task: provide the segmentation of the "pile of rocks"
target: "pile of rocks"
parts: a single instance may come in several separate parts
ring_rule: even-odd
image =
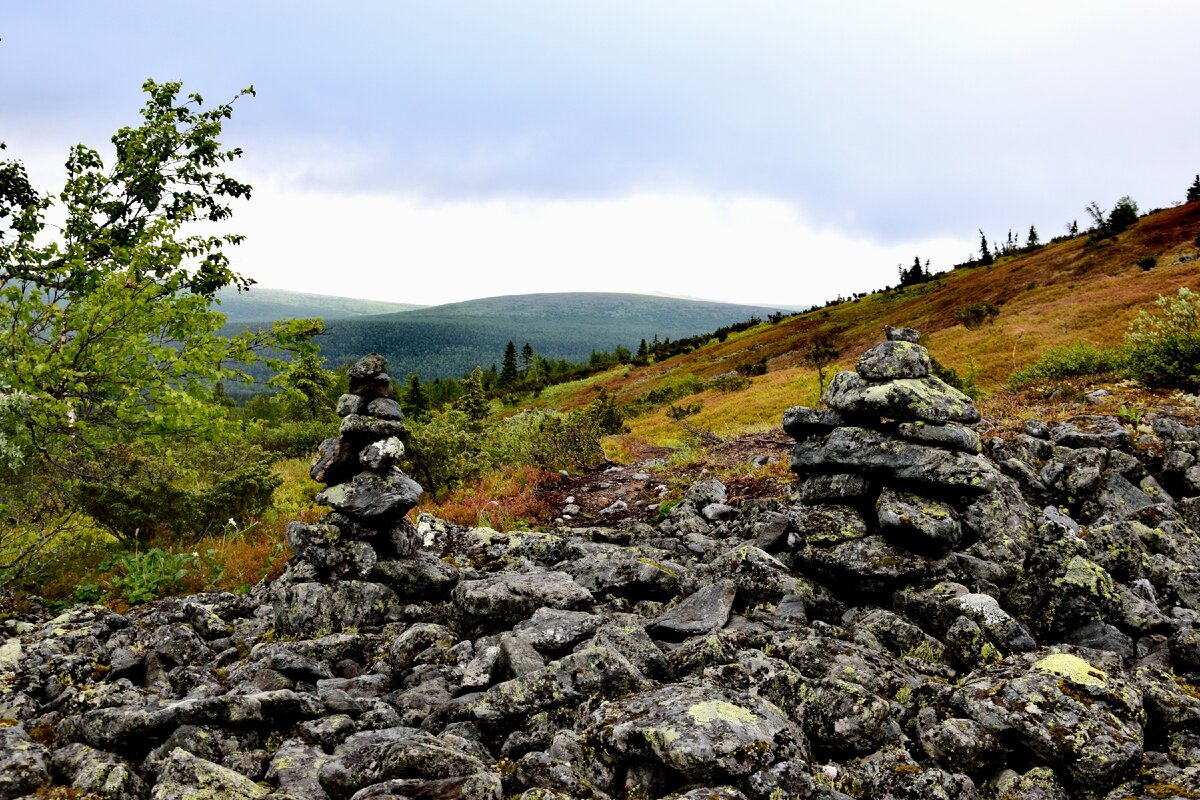
[[[796,510],[794,545],[804,566],[832,580],[846,581],[865,595],[884,593],[946,571],[950,554],[978,579],[1000,584],[1011,578],[1010,569],[1025,557],[1019,542],[1031,530],[1034,516],[1015,483],[983,456],[980,435],[967,426],[981,418],[973,400],[931,374],[932,360],[912,329],[887,328],[887,341],[864,352],[854,370],[837,374],[824,397],[828,408],[794,407],[784,413],[784,430],[797,440],[791,464],[799,479],[799,497],[807,507]]]
[[[420,535],[406,517],[419,500],[423,489],[397,466],[406,449],[400,437],[405,431],[402,410],[394,396],[384,357],[371,354],[349,368],[349,392],[338,399],[337,412],[342,419],[339,435],[321,442],[310,475],[328,487],[316,497],[318,502],[333,509],[317,523],[294,521],[287,529],[288,542],[295,556],[284,575],[275,584],[272,598],[276,631],[284,635],[307,635],[351,629],[373,628],[403,618],[403,601],[445,593],[457,582],[456,571],[439,560],[419,553]]]
[[[831,385],[827,409],[789,409],[784,424],[795,438],[795,497],[739,501],[714,477],[694,484],[656,527],[647,524],[509,532],[455,526],[423,515],[415,527],[404,519],[420,491],[397,467],[402,426],[380,358],[355,365],[339,436],[322,443],[313,471],[331,512],[288,530],[296,556],[280,579],[243,595],[216,593],[151,602],[122,615],[94,605],[0,622],[0,800],[26,796],[170,800],[205,797],[287,800],[446,800],[789,799],[1082,800],[1200,796],[1200,543],[1189,473],[1200,454],[1200,429],[1157,414],[1132,433],[1114,418],[1093,415],[1050,426],[1031,422],[1017,438],[980,442],[973,403],[930,376],[928,355],[906,330],[894,332]]]

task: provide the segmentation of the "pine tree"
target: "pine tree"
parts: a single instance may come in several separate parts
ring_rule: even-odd
[[[503,388],[507,389],[513,387],[516,383],[518,378],[517,355],[516,347],[512,340],[509,340],[506,346],[502,362],[499,384]]]
[[[527,341],[523,346],[521,353],[521,371],[523,375],[528,373],[534,361],[534,351],[530,344]]]
[[[428,410],[429,400],[417,373],[411,373],[408,377],[403,399],[406,412],[413,417],[418,417],[422,415]]]
[[[1200,201],[1200,174],[1197,174],[1193,183],[1188,189],[1186,197],[1186,202],[1190,203]]]
[[[643,337],[640,341],[638,349],[636,353],[635,363],[639,365],[645,365],[648,361],[648,346],[646,341]]]
[[[980,229],[981,242],[980,249],[980,263],[986,266],[994,263],[994,257],[989,247],[986,237]]]
[[[1039,236],[1035,226],[1031,225],[1028,233],[1027,242],[1027,247],[1034,248],[1039,247]]]

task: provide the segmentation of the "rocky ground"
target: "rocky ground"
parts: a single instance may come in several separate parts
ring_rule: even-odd
[[[1098,413],[1050,425],[1032,419],[1014,438],[986,438],[971,400],[929,375],[928,355],[906,330],[890,330],[888,340],[834,380],[822,409],[792,408],[784,419],[796,481],[788,497],[755,497],[710,478],[695,483],[663,519],[587,508],[540,532],[501,532],[405,518],[421,490],[395,466],[403,451],[399,413],[380,359],[356,364],[339,435],[323,444],[313,469],[331,512],[318,523],[293,523],[288,536],[296,557],[282,577],[245,595],[207,594],[146,604],[123,616],[101,607],[75,607],[58,616],[5,620],[0,635],[0,797],[368,799],[777,798],[1200,798],[1200,429],[1165,413],[1147,413],[1137,428]],[[654,477],[611,476],[609,489],[644,503],[654,499]]]

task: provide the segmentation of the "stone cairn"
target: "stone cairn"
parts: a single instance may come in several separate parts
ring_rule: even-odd
[[[793,407],[784,414],[784,430],[797,441],[791,460],[803,508],[791,543],[806,566],[832,579],[853,581],[864,595],[881,594],[945,570],[953,553],[956,566],[988,584],[1007,582],[1004,565],[1021,564],[1023,554],[1014,551],[1019,533],[1031,529],[1033,516],[1014,483],[981,454],[980,435],[966,425],[980,421],[979,412],[970,398],[933,375],[931,357],[913,329],[887,327],[887,340],[862,354],[854,371],[839,372],[823,395],[827,408]]]
[[[423,490],[397,466],[405,451],[400,435],[404,432],[403,413],[395,398],[384,357],[372,353],[349,368],[349,393],[338,398],[337,413],[342,418],[339,435],[321,442],[310,472],[313,479],[328,486],[315,499],[332,510],[318,522],[292,522],[287,529],[287,539],[296,557],[275,588],[276,630],[291,635],[377,626],[400,618],[402,600],[430,587],[430,580],[436,581],[418,555],[421,537],[405,515],[416,505]]]

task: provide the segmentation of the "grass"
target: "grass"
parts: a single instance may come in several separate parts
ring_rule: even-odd
[[[538,490],[541,485],[554,477],[553,473],[527,466],[514,468],[508,468],[486,475],[473,485],[461,487],[439,502],[423,505],[421,510],[463,526],[484,526],[502,530],[510,530],[528,527],[528,520],[546,517],[549,509],[538,496]]]

